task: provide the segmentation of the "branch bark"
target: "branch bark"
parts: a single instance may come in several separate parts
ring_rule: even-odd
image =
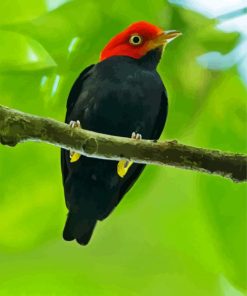
[[[131,139],[97,133],[91,131],[80,129],[71,129],[67,124],[59,122],[55,120],[41,117],[25,113],[5,107],[0,105],[0,143],[4,145],[14,146],[19,143],[28,141],[45,142],[63,148],[72,150],[88,157],[91,157],[114,160],[127,159],[139,163],[162,165],[168,165],[185,169],[189,169],[218,175],[229,178],[236,182],[247,181],[247,155],[230,153],[193,147],[181,144],[176,141],[156,142],[149,140],[136,141]]]

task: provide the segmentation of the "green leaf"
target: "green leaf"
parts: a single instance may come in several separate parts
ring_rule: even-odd
[[[13,24],[31,21],[36,18],[63,5],[72,0],[34,0],[36,1],[30,0],[14,0],[10,1],[0,1],[0,26]]]
[[[34,0],[36,1],[28,0],[13,0],[11,1],[0,1],[0,25],[12,24],[21,22],[33,19],[46,12],[47,12],[47,5],[46,0]]]
[[[0,52],[0,72],[23,71],[33,71],[51,68],[55,68],[56,64],[44,48],[36,41],[30,38],[25,36],[18,33],[0,30],[0,45],[1,43]]]
[[[238,33],[232,33],[222,34],[222,32],[218,30],[217,30],[212,26],[208,26],[203,29],[197,31],[197,33],[193,37],[197,39],[205,49],[205,51],[218,51],[222,53],[222,54],[226,54],[227,53],[233,49],[233,46],[236,46],[240,36]]]

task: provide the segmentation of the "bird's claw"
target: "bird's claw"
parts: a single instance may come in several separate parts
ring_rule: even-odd
[[[81,125],[79,120],[75,121],[70,121],[69,126],[72,128],[81,128]]]
[[[132,139],[141,140],[142,139],[142,135],[138,133],[134,132],[133,131],[131,137]]]
[[[80,154],[75,152],[71,150],[70,151],[70,162],[77,162],[75,161],[79,160],[80,156],[81,156]],[[79,120],[75,121],[70,121],[69,126],[72,128],[81,128],[81,125]]]
[[[117,172],[119,176],[123,178],[126,174],[133,163],[133,161],[124,160],[120,160],[118,163],[117,168]],[[131,139],[140,140],[142,139],[142,135],[136,132],[132,132],[131,137]]]

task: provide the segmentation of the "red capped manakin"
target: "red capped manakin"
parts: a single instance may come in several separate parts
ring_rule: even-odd
[[[166,121],[168,106],[166,89],[156,69],[162,55],[163,49],[168,42],[181,34],[177,31],[165,31],[154,25],[144,21],[140,21],[131,25],[111,39],[101,52],[99,62],[84,69],[75,82],[70,92],[67,102],[67,110],[65,122],[70,124],[71,128],[80,128],[106,134],[132,138],[137,141],[143,138],[156,140],[160,137]],[[74,152],[61,149],[61,162],[64,191],[68,215],[63,234],[64,239],[68,241],[76,240],[80,245],[87,245],[91,237],[97,222],[106,218],[118,204],[123,197],[134,184],[144,169],[145,164],[136,164],[126,160],[116,161],[84,157]]]

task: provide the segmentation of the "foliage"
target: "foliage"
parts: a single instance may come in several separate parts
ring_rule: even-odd
[[[203,295],[236,295],[247,288],[246,253],[246,184],[233,184],[223,178],[170,168],[148,167],[138,182],[110,218],[98,225],[91,243],[85,248],[62,241],[61,234],[66,215],[62,189],[58,149],[41,144],[27,143],[12,149],[0,145],[0,183],[1,187],[0,214],[0,258],[1,262],[0,279],[0,295]],[[13,0],[0,2],[0,103],[28,112],[63,120],[67,95],[74,80],[86,65],[97,62],[100,51],[110,38],[132,22],[144,19],[167,29],[179,29],[185,34],[168,46],[159,68],[168,90],[170,105],[169,116],[163,138],[176,139],[189,144],[235,152],[246,152],[245,132],[246,126],[246,90],[235,67],[222,71],[212,71],[201,67],[196,61],[197,56],[212,50],[226,53],[233,49],[240,37],[234,33],[226,34],[214,29],[215,22],[190,11],[175,7],[161,0],[153,1],[86,1]]]

